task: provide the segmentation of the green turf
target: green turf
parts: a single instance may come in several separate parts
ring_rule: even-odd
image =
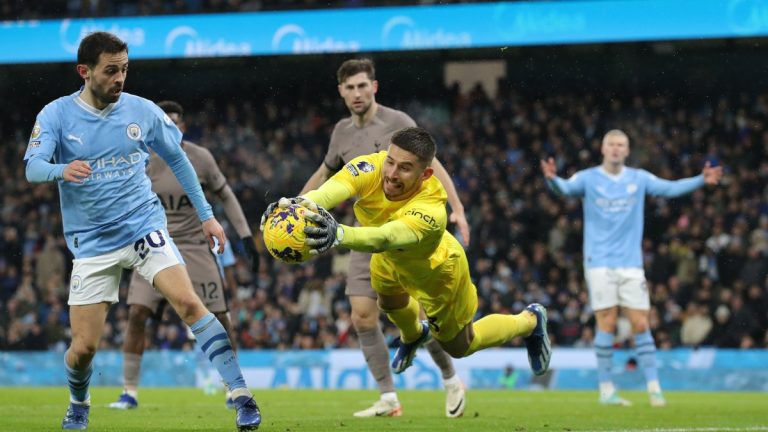
[[[667,392],[668,408],[650,408],[645,394],[628,392],[622,394],[636,404],[631,408],[603,407],[596,403],[596,392],[577,392],[469,391],[466,415],[459,419],[444,418],[444,393],[437,391],[400,391],[399,396],[405,410],[401,418],[356,419],[350,415],[353,411],[367,407],[377,396],[373,391],[355,391],[269,390],[257,392],[257,399],[263,411],[264,419],[260,430],[281,432],[318,431],[382,431],[462,431],[475,432],[623,430],[675,430],[680,432],[700,430],[768,430],[768,395],[755,393],[695,393]],[[120,389],[99,387],[92,389],[91,431],[234,431],[234,412],[225,410],[223,395],[204,395],[200,389],[169,389],[141,388],[139,409],[130,411],[115,411],[105,407],[118,396]],[[59,430],[61,419],[66,409],[67,391],[63,388],[0,388],[0,431],[38,431]]]

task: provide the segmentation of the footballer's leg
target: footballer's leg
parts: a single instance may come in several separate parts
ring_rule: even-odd
[[[398,416],[402,415],[402,408],[395,390],[389,358],[389,351],[380,324],[380,311],[377,304],[377,295],[371,284],[371,254],[351,251],[345,292],[350,302],[352,323],[358,336],[359,341],[366,363],[378,386],[380,393],[380,398],[369,407],[352,413],[356,417],[363,417]]]
[[[612,377],[613,359],[613,343],[619,304],[618,278],[614,269],[604,268],[590,268],[585,270],[585,278],[589,290],[591,307],[595,311],[596,325],[594,344],[597,360],[597,372],[599,384],[599,402],[604,405],[619,406],[631,406],[630,402],[620,397],[613,383]]]
[[[261,422],[261,416],[260,411],[246,385],[236,356],[225,329],[212,313],[207,310],[200,299],[195,293],[185,267],[181,265],[176,265],[162,270],[154,276],[153,283],[174,308],[180,317],[191,329],[201,349],[219,373],[231,392],[237,411],[237,425],[240,430],[256,430]]]
[[[619,288],[619,304],[625,316],[629,319],[632,328],[639,367],[642,371],[646,380],[650,403],[651,407],[663,407],[667,405],[659,382],[655,342],[649,327],[650,298],[643,268],[625,268],[617,270],[621,278]]]
[[[179,246],[179,250],[186,264],[186,268],[197,296],[201,299],[207,309],[214,314],[225,330],[233,351],[236,356],[236,339],[229,315],[224,283],[215,257],[206,244],[184,244]],[[223,381],[225,389],[225,406],[230,409],[236,408],[232,395],[227,383]]]
[[[141,365],[145,344],[146,323],[155,311],[159,310],[164,302],[163,297],[144,279],[137,272],[133,272],[129,286],[127,301],[129,305],[128,324],[123,345],[123,358],[124,388],[117,401],[110,404],[108,408],[117,409],[134,409],[138,407],[138,393]]]
[[[395,373],[401,373],[411,366],[418,349],[428,341],[430,337],[429,326],[426,320],[422,321],[419,319],[420,309],[419,303],[407,293],[392,295],[379,292],[378,306],[396,326],[400,331],[400,336],[397,341],[398,347],[392,361],[392,368]]]
[[[595,310],[595,314],[597,325],[597,331],[595,337],[594,344],[597,358],[598,376],[600,396],[599,401],[602,405],[617,406],[631,406],[630,402],[620,397],[613,383],[612,377],[613,361],[613,345],[614,335],[618,313],[618,307],[614,306],[605,309]]]
[[[663,395],[659,380],[657,363],[655,342],[648,325],[648,310],[628,309],[624,309],[631,323],[634,334],[635,347],[637,355],[639,368],[642,370],[646,381],[649,400],[652,407],[662,407],[666,406],[666,400]]]
[[[359,342],[367,365],[379,386],[380,398],[370,407],[352,413],[356,417],[362,417],[401,416],[402,408],[396,394],[389,362],[389,354],[379,322],[380,312],[375,299],[367,296],[359,295],[350,295],[349,299],[351,306],[352,323],[358,335]]]
[[[135,255],[132,264],[146,280],[150,281],[168,301],[180,317],[191,329],[201,349],[229,387],[237,407],[236,424],[239,430],[256,430],[261,422],[261,413],[245,383],[240,367],[225,329],[212,313],[207,310],[200,298],[195,292],[181,255],[170,237],[163,229],[145,236],[150,248],[162,249],[161,253],[146,253]]]
[[[62,423],[62,428],[69,430],[84,430],[88,427],[90,406],[89,385],[93,370],[92,361],[103,333],[104,324],[109,306],[118,301],[118,287],[122,270],[118,264],[119,260],[116,253],[74,260],[68,302],[70,306],[70,323],[73,341],[65,354],[65,366],[70,394],[70,404]]]
[[[237,353],[236,335],[228,312],[220,312],[214,313],[217,319],[221,323],[229,337],[233,352]],[[232,398],[232,393],[225,381],[222,382],[225,388],[225,407],[228,409],[235,409],[236,407],[233,399]]]
[[[432,338],[424,345],[435,363],[440,369],[446,395],[446,416],[452,418],[462,417],[465,404],[465,389],[462,381],[456,373],[451,356],[445,351],[436,339]],[[420,316],[421,321],[427,319],[425,312],[421,309]]]

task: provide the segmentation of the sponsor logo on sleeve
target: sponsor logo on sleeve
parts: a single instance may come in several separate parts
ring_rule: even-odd
[[[352,163],[345,165],[345,167],[351,174],[352,175],[356,177],[359,176],[359,172],[358,171]]]
[[[29,149],[32,149],[40,147],[41,143],[41,141],[33,140],[35,141],[30,141],[29,145],[28,146]]]
[[[365,173],[374,171],[375,168],[374,165],[369,162],[365,161],[361,161],[356,164],[356,166],[360,171]]]

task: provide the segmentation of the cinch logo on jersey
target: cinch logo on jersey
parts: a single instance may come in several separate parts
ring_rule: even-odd
[[[410,210],[405,213],[406,216],[413,216],[421,219],[430,225],[431,227],[436,228],[439,226],[433,217],[422,212],[417,210]]]
[[[89,162],[94,171],[92,175],[88,177],[85,181],[92,181],[107,180],[120,177],[129,176],[135,174],[134,165],[141,163],[143,159],[141,152],[135,152],[127,155],[123,155],[113,156],[109,158],[100,158]],[[97,172],[99,170],[103,171]]]
[[[609,213],[629,212],[638,200],[633,197],[628,198],[614,199],[597,198],[594,203],[603,210]]]

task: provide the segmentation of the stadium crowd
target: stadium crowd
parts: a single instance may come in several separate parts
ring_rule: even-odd
[[[706,161],[726,166],[723,185],[672,200],[647,198],[644,249],[646,273],[652,302],[651,326],[659,348],[710,346],[747,349],[768,347],[768,114],[768,95],[737,94],[688,103],[670,94],[639,94],[609,97],[590,92],[531,96],[513,91],[506,83],[492,96],[479,86],[464,94],[453,86],[431,100],[380,100],[405,111],[438,138],[438,156],[453,177],[468,214],[473,233],[467,252],[480,299],[478,316],[493,312],[520,311],[528,302],[539,302],[549,307],[552,342],[559,346],[591,347],[594,323],[582,272],[582,215],[579,200],[555,197],[546,189],[537,161],[548,154],[555,157],[562,177],[600,162],[601,134],[612,128],[624,129],[632,139],[629,165],[645,168],[663,178],[673,179],[697,175]],[[67,296],[70,261],[62,235],[57,191],[53,184],[31,185],[25,180],[23,158],[32,118],[12,124],[16,132],[2,141],[0,235],[0,350],[64,350],[68,342]],[[208,102],[202,109],[184,114],[188,127],[186,138],[212,150],[255,229],[266,202],[297,193],[322,159],[332,127],[346,113],[343,104],[330,98],[325,100],[302,100],[288,105],[273,101]],[[241,348],[314,349],[357,346],[344,289],[347,254],[337,251],[301,266],[283,266],[262,251],[260,274],[252,275],[243,259],[234,268],[238,287],[231,287],[231,313]],[[157,349],[191,349],[186,329],[167,307],[148,333],[147,347]],[[120,349],[127,321],[126,280],[124,276],[120,302],[111,309],[102,348]],[[622,323],[616,344],[629,346],[631,335],[628,323]],[[341,206],[337,216],[348,224],[352,218],[351,205]],[[388,341],[396,336],[393,326],[386,325]]]

